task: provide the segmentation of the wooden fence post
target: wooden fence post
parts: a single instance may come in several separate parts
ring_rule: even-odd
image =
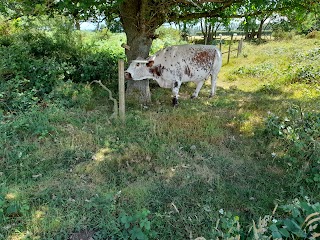
[[[239,54],[243,53],[242,52],[243,40],[242,36],[239,43],[240,44],[239,47]]]
[[[233,39],[233,35],[232,33],[230,42],[228,52],[227,64],[228,64],[230,59],[231,47]]]
[[[122,121],[126,120],[125,119],[125,93],[124,76],[124,62],[123,60],[119,60],[118,63],[118,74],[119,92],[119,116]]]
[[[237,59],[239,55],[240,55],[241,51],[241,39],[238,43],[237,54]]]

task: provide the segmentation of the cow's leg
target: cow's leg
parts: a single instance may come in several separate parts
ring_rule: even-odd
[[[215,93],[216,87],[217,77],[222,65],[222,61],[221,56],[220,54],[216,53],[216,60],[211,71],[211,92],[209,97],[213,97]]]
[[[211,75],[211,92],[209,96],[209,97],[213,97],[215,93],[216,88],[216,84],[217,80],[218,71],[214,71]]]
[[[201,82],[195,83],[197,84],[196,89],[192,95],[191,98],[195,98],[198,97],[199,92],[201,89],[204,83],[204,81],[199,81]]]
[[[176,81],[175,80],[174,85],[172,89],[172,93],[173,95],[172,104],[173,106],[177,106],[178,104],[178,98],[179,90],[181,85],[181,81]]]

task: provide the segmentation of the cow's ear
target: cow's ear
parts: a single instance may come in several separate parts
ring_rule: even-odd
[[[149,60],[149,62],[145,65],[148,67],[152,67],[154,63],[154,61],[153,60]]]

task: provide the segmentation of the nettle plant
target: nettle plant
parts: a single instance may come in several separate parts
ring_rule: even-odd
[[[248,239],[260,240],[267,239],[291,239],[300,240],[304,239],[315,240],[320,237],[320,203],[318,202],[314,204],[311,203],[307,196],[303,201],[296,199],[290,204],[279,206],[281,207],[276,206],[272,213],[272,214],[261,217],[256,221],[253,220],[252,224],[248,229],[241,226],[240,221],[238,216],[234,216],[230,213],[219,210],[219,217],[215,227],[212,232],[213,237],[217,239],[225,239],[229,240]]]
[[[288,109],[285,116],[281,117],[274,114],[270,114],[266,121],[266,131],[273,139],[276,138],[277,142],[277,150],[283,153],[277,157],[279,157],[285,161],[289,167],[294,169],[300,173],[301,179],[309,183],[313,183],[320,189],[320,117],[320,113],[314,112],[304,112],[299,106],[293,106]]]
[[[156,232],[151,229],[151,223],[149,219],[150,211],[146,209],[142,209],[142,210],[132,215],[128,215],[128,214],[124,212],[120,214],[119,219],[119,221],[122,227],[122,232],[124,240],[125,239],[130,239],[145,240],[156,237]]]

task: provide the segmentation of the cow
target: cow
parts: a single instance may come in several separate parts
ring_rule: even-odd
[[[128,80],[134,80],[153,79],[157,81],[161,88],[171,88],[173,96],[172,103],[175,107],[178,103],[179,88],[183,82],[194,82],[196,85],[196,89],[190,98],[194,98],[198,97],[199,92],[202,87],[205,80],[211,75],[211,89],[210,98],[215,94],[217,76],[220,70],[222,63],[222,56],[219,50],[215,46],[207,45],[178,45],[176,46],[171,46],[159,51],[154,55],[146,59],[137,59],[132,61],[125,73],[125,78]]]

